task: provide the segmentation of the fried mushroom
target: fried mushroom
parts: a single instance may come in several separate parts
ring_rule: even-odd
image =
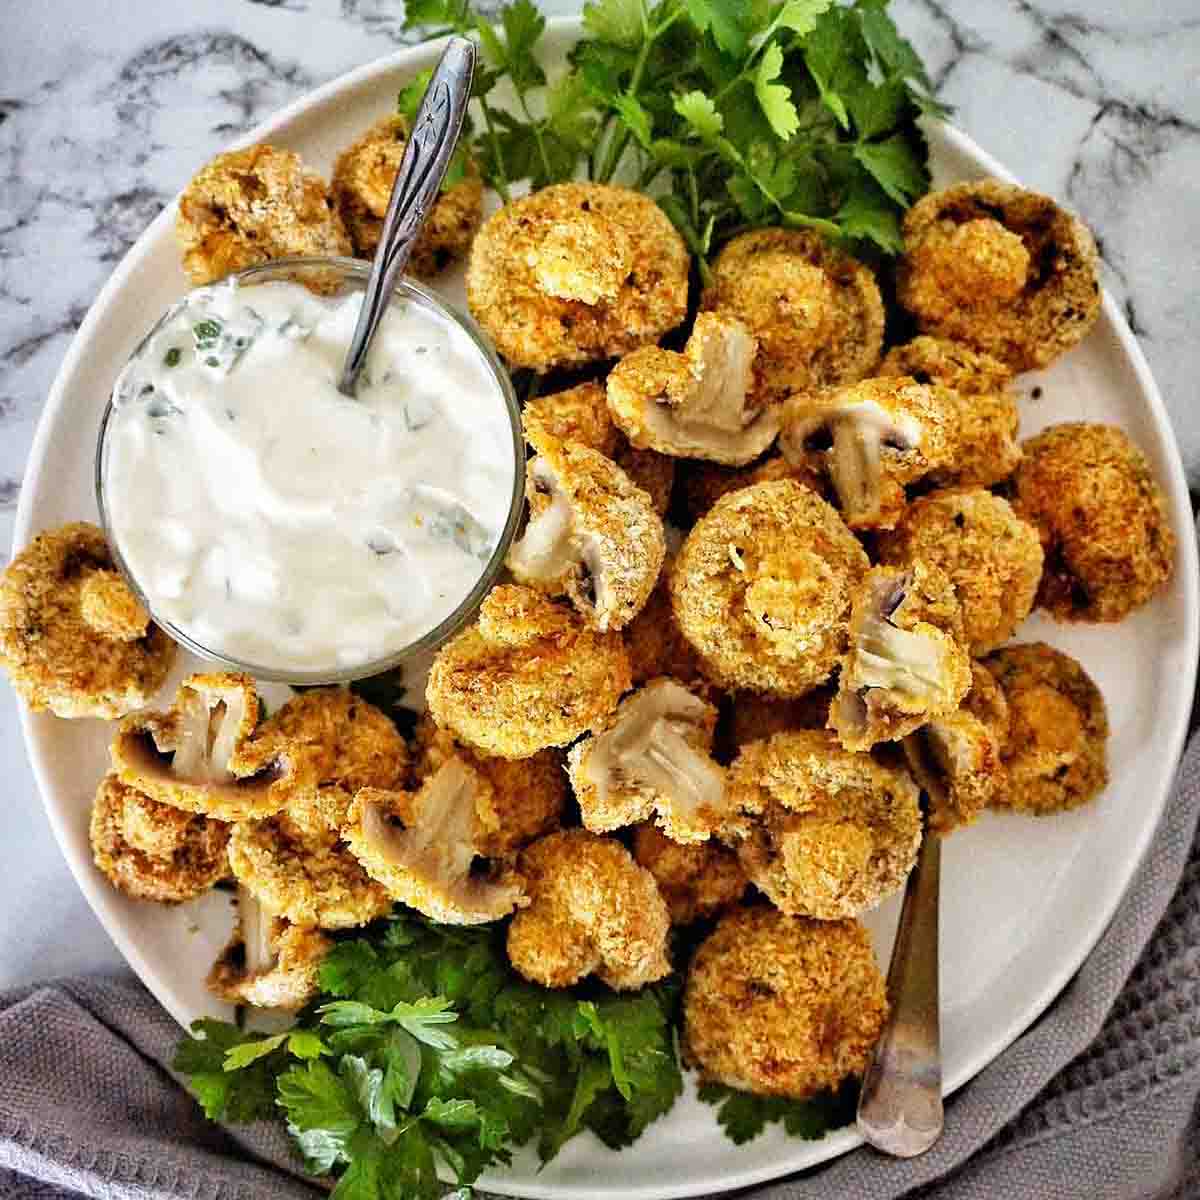
[[[669,912],[672,925],[688,925],[713,915],[738,902],[745,893],[749,882],[735,854],[714,840],[682,844],[671,839],[652,822],[645,822],[635,827],[632,851],[636,862],[653,876]]]
[[[724,731],[725,742],[732,751],[729,757],[736,757],[737,752],[749,742],[767,738],[777,733],[801,729],[824,730],[828,724],[830,707],[836,692],[832,685],[823,685],[797,698],[785,698],[744,693],[736,693],[730,697],[728,719]]]
[[[145,705],[164,681],[174,657],[175,645],[163,631],[151,623],[136,599],[114,570],[114,562],[101,529],[79,521],[42,534],[16,555],[0,577],[0,667],[7,672],[16,691],[34,711],[50,711],[63,718],[117,718]]]
[[[821,921],[786,915],[768,906],[740,907],[725,914],[691,960],[684,992],[682,1042],[684,1061],[698,1068],[704,1079],[756,1094],[805,1099],[863,1072],[888,1014],[885,983],[876,962],[867,930],[855,920]]]
[[[794,479],[806,485],[827,500],[829,495],[826,478],[821,472],[805,464],[792,464],[780,453],[771,453],[761,461],[742,467],[731,467],[717,463],[694,461],[684,464],[682,489],[683,507],[689,521],[693,523],[710,510],[717,500],[730,492],[762,482],[769,482],[784,479]]]
[[[798,481],[782,480],[754,485],[723,496],[692,529],[678,554],[671,577],[672,604],[681,631],[699,653],[706,674],[722,686],[797,697],[828,679],[846,646],[851,592],[870,566],[865,552],[831,507]]]
[[[1083,224],[1047,197],[994,178],[958,184],[926,195],[910,208],[904,219],[904,252],[897,269],[897,294],[901,304],[914,314],[922,331],[966,343],[997,358],[1016,371],[1043,367],[1080,341],[1098,318],[1101,300],[1098,273],[1099,258],[1093,237]]]
[[[1013,481],[1013,510],[1038,530],[1045,558],[1036,604],[1061,621],[1117,622],[1150,599],[1172,574],[1175,544],[1165,499],[1141,450],[1116,426],[1078,422],[1051,426],[1024,444],[1025,457]]]
[[[614,990],[637,990],[666,976],[672,970],[666,946],[671,919],[652,875],[637,864],[625,847],[615,840],[578,829],[557,832],[529,846],[521,855],[518,868],[526,880],[531,904],[514,916],[507,934],[508,957],[514,969],[526,979],[547,988],[567,988],[592,973]]]
[[[612,458],[619,447],[620,436],[608,408],[605,386],[597,382],[586,382],[568,389],[534,397],[527,401],[522,411],[522,422],[527,441],[536,448],[548,442],[574,442]]]
[[[621,355],[654,342],[681,323],[686,314],[690,260],[683,240],[654,200],[631,189],[591,183],[554,184],[509,204],[486,221],[473,243],[467,276],[468,303],[473,314],[511,365],[544,372],[554,367],[578,366]]]

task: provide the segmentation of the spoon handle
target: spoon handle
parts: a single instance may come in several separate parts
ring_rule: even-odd
[[[857,1126],[864,1139],[883,1152],[900,1157],[914,1157],[932,1147],[943,1129],[942,1077],[940,1047],[938,942],[941,838],[927,828],[915,868],[908,879],[887,984],[891,1012],[866,1070],[858,1104]]]
[[[400,162],[362,304],[338,385],[340,392],[352,397],[374,334],[394,287],[403,271],[428,212],[436,200],[465,119],[476,60],[476,46],[466,38],[451,37],[434,71],[415,117]]]

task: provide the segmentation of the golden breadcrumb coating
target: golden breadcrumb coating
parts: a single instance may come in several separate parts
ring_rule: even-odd
[[[505,758],[527,758],[551,746],[565,746],[599,723],[612,710],[631,683],[629,658],[620,634],[590,631],[573,611],[526,587],[503,585],[494,589],[481,606],[478,620],[441,648],[430,671],[426,702],[435,720],[477,751]]]
[[[477,852],[485,858],[507,858],[529,843],[553,831],[558,827],[568,792],[568,780],[558,752],[546,750],[524,759],[514,760],[477,755],[458,741],[450,731],[439,728],[427,712],[419,721],[415,732],[416,740],[415,778],[419,785],[437,772],[451,758],[457,756],[485,778],[493,789],[488,810],[476,840]]]
[[[557,366],[575,366],[614,357],[652,343],[682,322],[686,314],[690,258],[682,239],[653,199],[626,188],[589,183],[566,183],[549,186],[507,205],[484,223],[472,246],[467,278],[469,308],[510,364],[543,372]]]
[[[743,465],[761,456],[774,441],[778,431],[778,404],[764,404],[754,398],[756,341],[739,319],[724,314],[702,312],[696,319],[683,354],[649,345],[623,357],[607,378],[607,398],[612,417],[633,446],[679,457]]]
[[[713,282],[702,298],[702,307],[739,317],[758,340],[757,381],[764,398],[779,400],[796,391],[857,381],[871,374],[879,360],[884,328],[884,309],[878,286],[869,268],[834,247],[813,231],[764,227],[728,241],[712,264]]]
[[[14,557],[0,577],[0,668],[7,672],[15,690],[34,711],[50,710],[60,717],[116,718],[145,705],[163,683],[174,657],[175,645],[159,627],[150,625],[131,638],[137,605],[127,587],[113,576],[113,560],[101,529],[79,521],[40,535]]]
[[[830,920],[862,913],[902,887],[914,863],[923,830],[917,788],[907,771],[841,748],[831,732],[791,731],[745,745],[727,773],[730,800],[738,815],[730,818],[721,837],[735,846],[748,877],[782,911]]]
[[[728,814],[724,770],[710,757],[718,710],[675,680],[660,676],[626,697],[604,723],[568,751],[568,771],[584,827],[594,832],[609,832],[653,817],[676,842],[706,841]]]
[[[668,909],[672,925],[687,925],[712,915],[740,900],[749,884],[735,854],[717,842],[682,844],[672,840],[650,821],[637,825],[634,831],[633,854],[637,863],[652,874]]]
[[[660,517],[665,517],[671,502],[676,473],[676,458],[650,449],[641,449],[630,444],[624,435],[620,435],[613,459],[635,485],[647,493],[654,509]]]
[[[343,687],[323,687],[298,693],[260,725],[247,750],[248,761],[265,765],[286,755],[293,767],[295,787],[287,815],[298,823],[337,828],[345,822],[346,812],[355,792],[366,787],[389,789],[403,786],[407,781],[409,764],[408,746],[387,715]]]
[[[1006,750],[1010,734],[1011,719],[1006,698],[994,675],[982,662],[973,660],[971,665],[972,671],[971,687],[963,701],[962,707],[982,722],[994,738],[1002,753]]]
[[[781,479],[795,479],[828,500],[830,493],[825,474],[804,464],[793,464],[780,454],[774,452],[761,461],[744,467],[730,467],[722,464],[694,461],[683,464],[683,505],[691,524],[706,513],[718,499],[730,492],[762,482],[769,482]]]
[[[956,342],[922,335],[888,352],[878,370],[880,376],[910,376],[920,383],[939,383],[958,393],[961,402],[956,422],[957,430],[951,464],[931,471],[930,480],[938,486],[990,486],[1008,478],[1022,458],[1018,441],[1019,415],[1016,400],[1009,387],[1012,373],[1000,360]]]
[[[321,176],[305,167],[294,151],[261,144],[218,155],[195,175],[180,197],[175,233],[183,254],[183,267],[195,285],[211,283],[233,272],[283,257],[352,255],[351,241]]]
[[[966,343],[990,354],[1017,371],[1043,367],[1080,341],[1097,319],[1101,302],[1096,245],[1087,227],[1049,198],[995,178],[962,183],[927,195],[910,208],[904,219],[905,252],[897,267],[897,293],[900,303],[915,315],[921,331]]]
[[[776,733],[802,729],[824,730],[828,724],[830,706],[836,693],[833,685],[823,685],[798,698],[784,698],[746,693],[736,693],[730,697],[728,725],[722,732],[733,757],[748,742],[768,738]]]
[[[615,990],[636,990],[671,973],[667,950],[670,916],[652,875],[637,864],[620,842],[579,829],[556,832],[525,849],[520,856],[519,869],[526,880],[531,905],[514,915],[506,938],[509,960],[516,971],[531,982],[552,988],[569,987],[591,973]]]
[[[234,876],[268,911],[298,925],[335,929],[361,926],[390,912],[392,901],[384,887],[372,880],[335,830],[301,826],[283,813],[263,820],[239,822],[233,826],[228,853]]]
[[[1006,787],[993,799],[993,804],[1041,816],[1075,808],[1094,798],[1108,783],[1106,755],[1109,729],[1104,701],[1099,689],[1076,660],[1042,642],[1005,647],[985,659],[985,665],[1003,690],[1012,722],[1003,761],[1007,774]]]
[[[1025,457],[1013,481],[1013,509],[1038,530],[1045,558],[1036,604],[1061,621],[1116,622],[1150,599],[1173,571],[1175,544],[1165,499],[1143,454],[1122,430],[1114,426],[1077,422],[1051,426],[1024,444]]]
[[[780,446],[790,463],[825,475],[842,517],[852,529],[889,529],[895,526],[907,502],[905,487],[954,462],[962,404],[956,392],[937,384],[921,384],[909,377],[874,378],[840,387],[794,395],[784,406]]]
[[[883,563],[906,566],[919,561],[940,568],[950,577],[962,606],[966,641],[972,655],[984,655],[1008,639],[1031,611],[1042,571],[1042,551],[1036,529],[1017,515],[1005,500],[979,488],[959,488],[940,491],[921,498],[908,507],[896,529],[881,536],[876,547]]]
[[[632,670],[632,682],[635,687],[659,676],[671,676],[686,685],[700,680],[702,676],[701,664],[696,651],[680,631],[672,608],[669,588],[672,559],[668,558],[664,564],[659,580],[644,607],[623,631]]]
[[[582,445],[542,439],[537,457],[528,462],[526,490],[530,513],[522,535],[509,549],[507,564],[516,580],[556,596],[566,594],[589,626],[601,632],[622,629],[643,607],[659,576],[665,551],[664,526],[650,499],[611,459]]]
[[[886,989],[865,927],[851,920],[825,922],[787,915],[767,906],[739,907],[725,914],[691,960],[684,992],[682,1046],[685,1061],[697,1067],[704,1078],[747,1092],[804,1099],[862,1074],[888,1014]]]
[[[366,259],[374,258],[395,180],[408,137],[408,121],[397,112],[381,118],[337,156],[330,189],[335,206],[351,238],[356,256]],[[426,217],[412,249],[408,271],[419,278],[433,278],[452,262],[466,254],[482,220],[483,185],[474,159],[468,159],[464,179],[440,193]]]
[[[851,591],[870,566],[865,552],[832,508],[809,489],[791,479],[757,484],[723,496],[693,528],[676,558],[671,579],[672,603],[679,628],[700,654],[706,674],[725,687],[797,696],[826,681],[846,646]]]
[[[609,411],[604,383],[586,382],[568,389],[534,397],[527,401],[522,411],[522,422],[527,441],[537,449],[547,442],[574,442],[610,457],[615,456],[620,436]]]
[[[829,724],[847,750],[868,750],[879,742],[899,740],[929,721],[955,712],[971,685],[971,662],[963,643],[963,612],[948,576],[940,569],[918,561],[906,569],[884,566],[873,568],[853,592],[848,651],[842,661],[838,693],[830,709]]]
[[[90,840],[94,862],[116,889],[135,899],[167,903],[183,902],[204,892],[230,873],[226,851],[230,829],[226,823],[187,813],[156,801],[124,784],[111,772],[101,781],[93,803],[90,824]]]

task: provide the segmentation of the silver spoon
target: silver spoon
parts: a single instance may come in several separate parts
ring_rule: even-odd
[[[926,826],[917,862],[908,879],[887,981],[890,1014],[866,1069],[858,1104],[857,1127],[864,1139],[880,1151],[899,1157],[914,1157],[928,1150],[939,1138],[944,1124],[940,1046],[938,945],[941,838]]]
[[[465,119],[476,60],[476,46],[466,38],[452,37],[434,70],[415,117],[397,173],[359,315],[337,386],[340,392],[352,398],[372,340],[396,284],[405,267],[420,229],[438,194]]]

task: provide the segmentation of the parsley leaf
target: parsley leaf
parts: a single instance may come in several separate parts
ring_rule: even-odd
[[[854,149],[854,157],[864,166],[887,195],[903,208],[927,190],[929,183],[928,172],[922,160],[902,135],[898,134],[880,142],[858,144]]]
[[[699,1098],[706,1103],[717,1106],[717,1120],[731,1140],[740,1145],[757,1137],[769,1123],[780,1122],[791,1136],[812,1140],[824,1137],[830,1130],[839,1128],[853,1121],[858,1097],[857,1081],[848,1081],[835,1092],[825,1091],[803,1101],[740,1092],[718,1084],[706,1083],[699,1088]]]
[[[645,9],[643,0],[591,0],[583,6],[582,19],[585,32],[592,38],[624,48],[636,48],[642,40]]]
[[[774,81],[778,79],[783,66],[783,53],[777,43],[771,43],[760,60],[755,79],[755,91],[761,107],[777,136],[785,141],[792,137],[799,129],[799,117],[787,86]]]

